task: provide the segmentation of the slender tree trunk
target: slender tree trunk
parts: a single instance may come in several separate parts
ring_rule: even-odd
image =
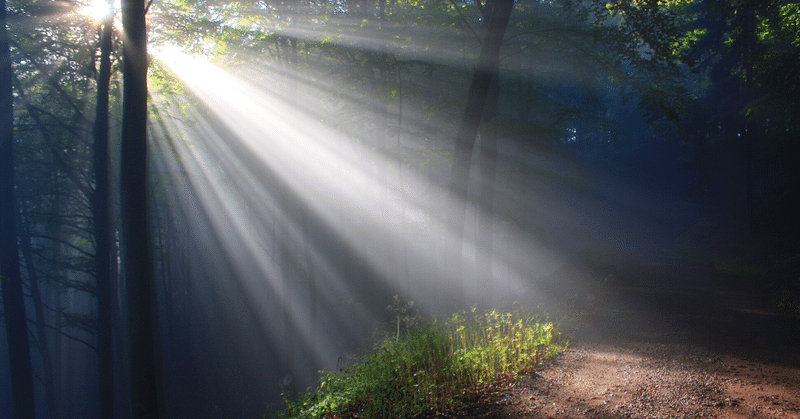
[[[95,227],[95,258],[97,299],[98,309],[97,316],[98,338],[97,350],[98,358],[100,419],[112,419],[114,414],[114,391],[112,324],[113,314],[111,280],[112,253],[111,246],[109,168],[109,105],[110,57],[112,46],[112,35],[113,21],[111,15],[103,24],[100,41],[100,64],[98,74],[96,116],[94,127],[94,157],[95,187],[91,201]]]
[[[12,388],[13,417],[17,419],[34,419],[34,398],[30,350],[19,257],[16,216],[17,212],[14,187],[13,135],[12,73],[8,35],[6,28],[6,3],[4,0],[0,9],[0,198],[0,266],[0,281],[2,292]]]
[[[496,116],[499,97],[499,77],[494,78],[487,99],[487,106],[483,119],[480,141],[480,157],[481,185],[478,203],[478,213],[477,244],[478,252],[476,256],[476,274],[481,295],[491,304],[493,289],[493,273],[492,269],[493,257],[493,231],[494,209],[494,185],[496,178],[497,146],[497,137],[495,131],[491,126],[491,122]]]
[[[750,234],[755,231],[754,202],[754,194],[753,190],[754,178],[754,150],[753,152],[754,141],[752,131],[752,124],[748,123],[745,129],[746,149],[746,201],[747,223]]]
[[[281,352],[281,364],[284,368],[280,371],[281,381],[280,385],[282,393],[295,394],[297,390],[295,377],[297,361],[303,357],[298,349],[300,344],[293,332],[297,330],[296,321],[292,314],[291,305],[297,302],[298,267],[295,258],[296,246],[291,227],[298,210],[288,185],[281,179],[277,179],[275,188],[276,192],[277,207],[275,214],[277,249],[279,253],[278,264],[280,275],[280,296]]]
[[[484,6],[491,9],[488,15],[486,34],[480,54],[478,65],[474,72],[469,91],[465,110],[456,137],[452,164],[450,186],[451,199],[448,220],[452,235],[447,251],[450,259],[448,265],[452,271],[451,274],[455,280],[460,281],[460,287],[456,290],[455,303],[463,302],[464,293],[461,266],[461,254],[464,224],[466,213],[470,166],[477,131],[485,109],[489,90],[493,79],[497,74],[499,66],[499,52],[514,4],[514,0],[495,0]]]
[[[55,292],[51,295],[50,305],[54,308],[54,316],[51,323],[55,325],[63,324],[66,318],[65,299],[65,287],[57,283],[52,283],[52,279],[60,280],[66,277],[65,267],[59,262],[64,258],[65,251],[64,244],[57,240],[50,240],[45,254],[52,262],[48,274],[51,279],[50,290]],[[71,401],[71,397],[63,397],[69,392],[70,388],[68,384],[70,376],[67,372],[71,361],[64,350],[71,344],[62,333],[51,334],[51,353],[54,361],[55,393],[60,397],[56,397],[56,412],[67,411]],[[64,191],[58,179],[62,176],[61,170],[51,170],[49,182],[53,186],[51,191],[50,212],[54,214],[62,214],[64,206]],[[64,236],[64,224],[59,220],[49,217],[45,221],[44,230],[46,235],[52,238],[59,238]],[[24,92],[20,91],[19,97],[24,99]],[[48,141],[46,131],[42,131],[46,141]]]
[[[745,96],[748,104],[754,100],[754,92],[752,55],[756,40],[757,16],[753,5],[749,5],[742,11],[745,21],[744,41],[745,80]],[[754,152],[753,147],[754,139],[753,132],[754,124],[752,120],[748,117],[745,127],[746,155],[746,212],[748,229],[751,234],[755,232],[754,199],[753,187],[754,181]]]
[[[319,285],[317,282],[315,263],[312,253],[313,240],[312,242],[312,230],[309,225],[309,208],[304,203],[301,207],[300,214],[304,238],[304,256],[306,264],[306,272],[309,300],[308,304],[309,308],[309,330],[312,336],[318,336],[319,292]],[[311,365],[311,371],[320,371],[319,366],[313,353],[314,343],[309,343],[310,352],[308,361]]]
[[[147,203],[147,138],[146,133],[147,111],[147,86],[146,82],[147,64],[146,32],[144,0],[122,0],[122,18],[125,35],[123,46],[123,111],[121,157],[122,241],[128,312],[130,351],[131,400],[134,418],[159,418],[157,358],[157,318],[149,246],[149,231]]]
[[[398,111],[397,127],[396,148],[396,159],[398,170],[398,181],[400,189],[400,201],[401,209],[400,232],[406,231],[407,200],[403,172],[404,161],[401,146],[403,115],[403,86],[401,69],[398,65],[397,69]],[[412,295],[409,281],[408,268],[408,243],[405,239],[400,242],[401,250],[401,256],[402,270],[398,270],[398,275],[401,275],[402,290],[409,299]]]
[[[39,278],[34,265],[31,238],[30,218],[21,206],[22,213],[18,224],[22,230],[19,240],[20,251],[25,262],[31,297],[36,318],[36,327],[37,345],[42,361],[42,367],[44,371],[43,379],[45,388],[48,413],[45,417],[52,418],[57,417],[55,378],[52,355],[50,349],[50,341],[47,336],[47,322],[44,309],[43,294],[39,286]]]

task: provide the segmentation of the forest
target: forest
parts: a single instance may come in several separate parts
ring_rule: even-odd
[[[591,290],[641,264],[703,264],[741,279],[784,312],[800,316],[800,3],[782,0],[66,0],[3,0],[0,34],[0,332],[0,418],[254,418],[318,383],[321,371],[336,371],[383,333],[398,333],[408,315],[437,319],[464,310],[510,310],[515,306],[575,308],[577,303],[604,304]]]

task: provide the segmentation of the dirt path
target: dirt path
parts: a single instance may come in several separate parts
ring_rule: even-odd
[[[601,287],[565,282],[573,295],[580,295],[569,309],[580,313],[566,326],[574,342],[567,351],[519,383],[502,390],[481,392],[477,408],[462,417],[505,418],[686,418],[702,417],[725,418],[800,418],[800,321],[770,311],[755,292],[733,278],[716,273],[707,267],[664,261],[657,264],[638,266],[616,274],[614,281]]]

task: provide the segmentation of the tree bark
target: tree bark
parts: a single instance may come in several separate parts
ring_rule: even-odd
[[[6,3],[4,0],[0,9],[0,198],[0,265],[0,280],[2,292],[12,388],[13,417],[17,419],[34,419],[34,395],[29,341],[20,266],[16,217],[17,212],[14,187],[13,138],[13,119],[12,74],[8,34],[6,28]]]
[[[95,231],[95,256],[97,299],[98,310],[97,314],[98,342],[97,347],[99,383],[99,410],[101,419],[112,419],[114,415],[113,391],[114,387],[112,329],[112,300],[111,273],[112,259],[110,217],[109,158],[109,91],[112,42],[113,14],[103,22],[100,41],[100,61],[97,85],[97,94],[96,115],[94,127],[94,156],[95,186],[91,200]]]
[[[492,269],[493,257],[494,188],[496,177],[497,147],[497,134],[490,124],[497,114],[497,109],[499,98],[499,77],[495,77],[488,93],[486,110],[483,119],[483,126],[481,127],[480,152],[481,185],[479,194],[478,209],[477,244],[478,252],[476,256],[476,274],[481,294],[491,305],[493,289],[493,273]]]
[[[43,293],[39,286],[39,277],[34,265],[31,238],[30,218],[25,214],[24,206],[20,206],[21,213],[18,225],[22,230],[19,240],[19,248],[21,255],[25,261],[25,265],[35,317],[36,337],[37,348],[41,357],[43,373],[43,382],[46,394],[47,412],[46,418],[55,418],[57,413],[55,382],[55,377],[49,339],[47,335],[47,321],[44,310]]]
[[[122,0],[122,18],[125,35],[123,46],[123,108],[121,160],[122,241],[128,312],[130,351],[131,401],[134,418],[158,418],[159,414],[156,348],[157,342],[157,319],[150,257],[147,200],[147,138],[146,133],[147,111],[147,86],[146,82],[147,64],[145,9],[143,0]]]
[[[488,94],[493,78],[497,76],[499,65],[499,52],[514,4],[514,0],[495,0],[485,6],[490,9],[488,16],[486,34],[479,57],[478,65],[474,72],[469,91],[465,110],[455,140],[454,152],[452,164],[450,186],[451,200],[448,221],[452,235],[447,251],[450,255],[449,265],[453,278],[461,283],[454,298],[463,302],[464,292],[461,268],[461,260],[464,223],[466,212],[470,165],[478,128],[485,109]]]

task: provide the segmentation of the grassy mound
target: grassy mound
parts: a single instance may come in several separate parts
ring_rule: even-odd
[[[535,366],[543,360],[560,352],[564,348],[556,341],[553,323],[539,321],[538,317],[520,310],[508,313],[493,311],[478,313],[474,310],[456,314],[442,324],[435,321],[419,323],[402,334],[383,339],[371,351],[340,371],[323,372],[317,389],[294,400],[286,400],[286,409],[277,415],[281,418],[409,418],[432,412],[456,411],[463,405],[465,394],[484,385],[491,384],[500,378],[508,379]]]

